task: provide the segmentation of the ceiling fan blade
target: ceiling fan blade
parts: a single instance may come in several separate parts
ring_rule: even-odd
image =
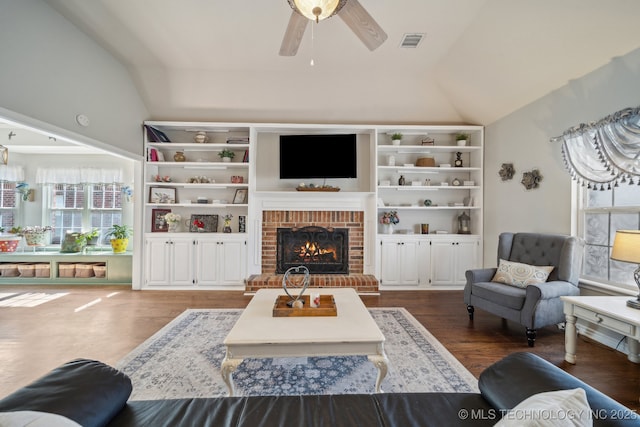
[[[281,45],[279,56],[295,56],[297,52],[307,26],[309,21],[310,20],[294,11],[293,10]]]
[[[337,14],[360,39],[366,45],[368,49],[372,51],[379,47],[387,38],[387,35],[384,31],[371,16],[362,6],[358,0],[348,0]]]

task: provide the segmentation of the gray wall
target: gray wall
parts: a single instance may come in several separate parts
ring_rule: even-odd
[[[640,105],[640,48],[622,57],[615,58],[608,64],[566,85],[530,104],[487,126],[485,132],[485,187],[484,266],[495,266],[498,235],[504,231],[526,231],[571,234],[571,180],[562,163],[559,144],[549,142],[550,138],[561,135],[564,130],[575,125],[599,119],[621,109]],[[521,183],[522,173],[538,167],[543,177],[540,188],[526,191]],[[498,174],[502,163],[514,163],[516,174],[512,181],[502,182]]]
[[[80,135],[77,139],[83,142],[97,141],[97,146],[102,142],[136,155],[142,156],[141,122],[148,118],[147,111],[126,69],[102,48],[41,0],[0,0],[0,106],[5,109],[65,130]],[[79,113],[90,117],[90,126],[82,127],[74,120]]]

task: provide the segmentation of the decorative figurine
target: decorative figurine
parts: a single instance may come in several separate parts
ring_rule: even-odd
[[[305,266],[295,266],[297,267],[292,267],[286,270],[283,277],[282,282],[283,289],[290,299],[287,303],[287,307],[298,308],[303,308],[304,303],[301,297],[309,285],[309,269]],[[297,296],[292,296],[289,292],[288,288],[298,287],[302,285],[302,288]],[[301,280],[296,281],[290,276],[295,273],[300,274],[302,273],[303,275]]]
[[[460,152],[456,152],[456,158],[454,162],[454,167],[463,167],[463,162],[461,158],[462,153]]]

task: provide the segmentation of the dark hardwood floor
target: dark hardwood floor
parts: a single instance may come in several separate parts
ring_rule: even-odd
[[[122,286],[22,287],[2,286],[0,292],[69,292],[68,295],[33,308],[18,308],[0,307],[0,364],[2,368],[1,397],[42,375],[51,369],[74,358],[90,358],[113,364],[187,308],[243,308],[251,298],[238,291],[134,291]],[[384,291],[378,296],[362,296],[366,305],[372,307],[405,307],[451,352],[477,377],[486,367],[507,354],[520,351],[532,351],[635,410],[640,410],[640,365],[629,362],[624,354],[587,339],[579,337],[577,350],[578,360],[576,366],[564,362],[564,332],[555,328],[548,328],[538,331],[536,346],[532,349],[527,346],[523,328],[480,310],[476,310],[475,321],[469,322],[461,291]]]

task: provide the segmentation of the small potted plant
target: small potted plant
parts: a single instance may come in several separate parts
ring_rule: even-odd
[[[219,157],[221,158],[223,162],[231,162],[231,160],[235,157],[235,153],[232,151],[228,149],[223,149],[222,151],[218,153]]]
[[[460,146],[464,146],[467,144],[469,137],[469,135],[465,133],[457,133],[455,137],[457,145]]]
[[[67,231],[66,235],[61,244],[61,253],[74,253],[81,252],[89,245],[96,245],[99,234],[99,230],[95,228],[88,232],[79,232]]]
[[[93,228],[91,231],[82,233],[78,236],[78,240],[83,241],[84,241],[87,246],[95,246],[98,242],[98,238],[100,233],[98,228]]]
[[[397,133],[393,133],[391,137],[393,146],[394,145],[399,145],[402,139],[403,135],[402,133],[396,132]]]
[[[128,225],[119,225],[115,224],[107,230],[106,237],[110,237],[111,245],[114,253],[125,253],[128,245],[128,241],[130,236],[132,235],[133,231]]]

